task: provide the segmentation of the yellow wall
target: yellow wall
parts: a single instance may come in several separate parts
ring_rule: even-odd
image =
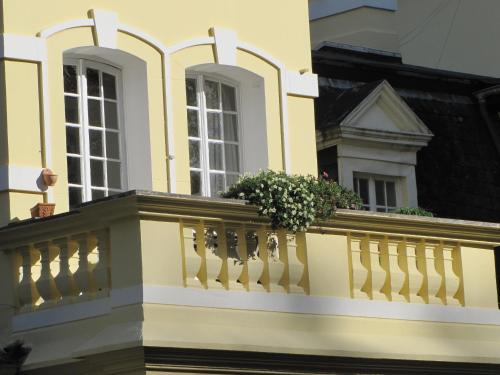
[[[174,7],[169,2],[153,1],[100,1],[98,5],[92,1],[69,2],[60,0],[38,1],[25,1],[23,7],[18,0],[3,1],[5,33],[34,37],[43,30],[62,23],[91,17],[90,9],[104,10],[116,13],[119,22],[149,35],[168,47],[194,38],[209,37],[209,28],[216,27],[234,31],[239,41],[254,46],[279,61],[283,69],[296,72],[302,69],[311,70],[307,0],[253,1],[249,2],[226,0],[205,1],[195,0],[176,2]],[[59,182],[51,189],[54,198],[38,197],[56,202],[56,212],[68,211],[62,67],[63,52],[76,47],[94,46],[94,27],[79,27],[61,31],[47,38],[48,96],[45,100],[50,114],[49,127],[52,164],[44,163],[43,130],[43,102],[40,94],[39,83],[42,70],[37,62],[8,61],[4,63],[6,99],[1,101],[6,108],[6,129],[0,129],[1,142],[8,138],[7,155],[0,154],[0,162],[5,164],[8,156],[10,164],[35,168],[51,167],[59,176]],[[166,192],[169,188],[167,146],[168,135],[165,130],[167,117],[164,88],[165,73],[170,76],[172,90],[166,94],[172,99],[177,193],[190,193],[189,166],[185,102],[185,72],[187,68],[204,63],[216,63],[215,47],[211,45],[192,46],[170,55],[170,71],[164,72],[161,53],[151,45],[137,37],[118,31],[116,48],[142,59],[147,65],[147,79],[151,169],[153,190]],[[268,168],[284,169],[282,131],[288,119],[292,172],[316,174],[313,101],[309,98],[287,95],[286,103],[281,102],[280,95],[287,82],[281,82],[279,69],[263,58],[242,50],[236,50],[236,65],[264,78]],[[24,218],[28,216],[23,204],[11,204],[11,214],[2,213],[0,225],[15,217]],[[282,116],[282,106],[287,109]],[[29,15],[25,10],[30,7]]]

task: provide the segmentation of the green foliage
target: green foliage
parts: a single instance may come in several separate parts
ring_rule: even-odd
[[[237,183],[229,188],[228,192],[222,194],[222,197],[248,200],[250,204],[258,205],[258,214],[270,217],[272,228],[284,228],[292,232],[303,231],[316,219],[329,219],[334,213],[336,207],[357,209],[361,207],[361,199],[354,193],[323,177],[317,178],[313,176],[288,175],[283,172],[263,171],[254,176],[248,175],[242,176]]]
[[[415,208],[411,207],[401,207],[394,212],[396,213],[405,215],[424,216],[429,217],[433,217],[433,213],[419,207]]]

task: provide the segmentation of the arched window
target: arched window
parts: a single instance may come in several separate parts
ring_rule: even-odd
[[[188,74],[186,81],[186,93],[189,145],[191,191],[192,195],[217,196],[219,192],[224,191],[237,180],[241,172],[242,158],[240,119],[238,88],[235,83],[213,75],[199,74]]]
[[[125,174],[124,145],[122,133],[123,122],[122,111],[121,74],[120,70],[109,65],[84,59],[65,59],[63,68],[64,82],[67,169],[70,207],[74,207],[82,202],[102,198],[125,190],[127,182]]]
[[[217,196],[219,192],[224,191],[237,180],[239,175],[246,173],[255,173],[259,170],[269,168],[265,90],[264,78],[243,68],[218,64],[202,64],[186,69],[186,94],[188,137],[189,149],[189,164],[191,188],[191,195]]]

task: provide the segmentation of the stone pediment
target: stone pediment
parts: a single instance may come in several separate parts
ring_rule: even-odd
[[[423,122],[413,111],[392,87],[388,82],[384,80],[374,87],[339,123],[338,135],[343,138],[356,138],[370,141],[405,144],[409,146],[417,146],[422,147],[426,145],[433,135],[432,133]]]

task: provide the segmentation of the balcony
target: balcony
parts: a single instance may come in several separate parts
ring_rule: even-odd
[[[30,369],[106,360],[101,355],[140,348],[212,349],[244,352],[458,362],[500,363],[500,313],[498,309],[494,248],[500,244],[500,225],[496,224],[339,210],[333,220],[319,223],[304,233],[294,234],[271,230],[266,219],[258,216],[254,208],[238,201],[134,191],[84,205],[78,210],[44,219],[23,221],[0,229],[0,343],[22,338],[34,348],[25,365]]]

